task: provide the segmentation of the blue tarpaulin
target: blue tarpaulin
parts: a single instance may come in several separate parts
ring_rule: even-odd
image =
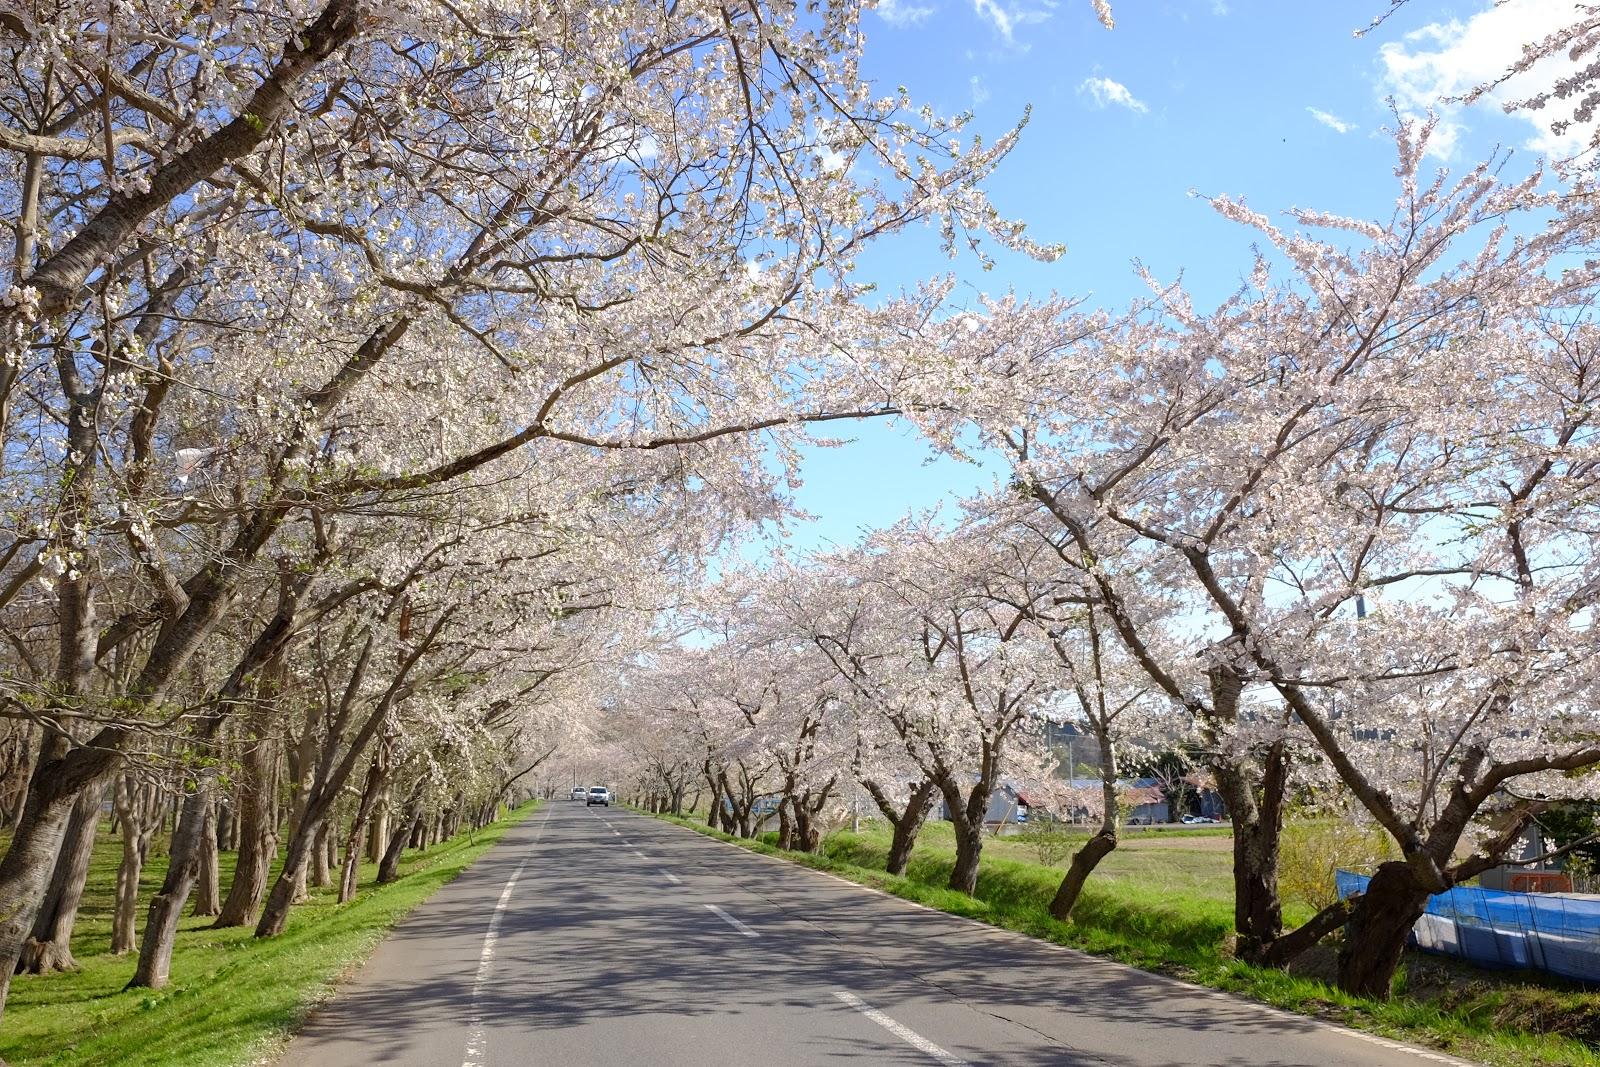
[[[1423,950],[1458,956],[1480,966],[1537,969],[1577,980],[1600,983],[1600,899],[1554,894],[1537,894],[1488,890],[1474,887],[1458,887],[1429,899],[1425,913],[1413,929],[1412,943]],[[1369,877],[1340,869],[1335,876],[1340,898],[1365,890]]]

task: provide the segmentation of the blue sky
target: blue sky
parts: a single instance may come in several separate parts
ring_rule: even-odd
[[[1117,307],[1142,290],[1130,264],[1139,259],[1163,279],[1182,274],[1201,301],[1223,298],[1249,269],[1251,233],[1220,218],[1190,191],[1241,197],[1270,216],[1295,206],[1382,218],[1394,198],[1390,97],[1408,114],[1436,105],[1442,121],[1434,155],[1442,166],[1468,166],[1501,146],[1515,150],[1514,171],[1530,167],[1543,148],[1563,148],[1545,129],[1488,101],[1470,109],[1434,102],[1501,72],[1523,42],[1540,36],[1572,11],[1572,0],[1513,0],[1497,8],[1490,0],[1412,0],[1383,26],[1358,39],[1352,33],[1389,7],[1388,0],[1112,0],[1117,28],[1104,30],[1087,0],[886,0],[863,18],[868,36],[864,72],[890,91],[899,84],[945,113],[971,109],[987,138],[1004,131],[1032,104],[1032,118],[1019,146],[988,187],[1001,212],[1026,219],[1036,240],[1066,242],[1067,256],[1050,265],[1003,253],[991,273],[969,260],[945,261],[929,232],[896,239],[863,258],[862,272],[891,289],[953,269],[968,292],[1070,293]],[[908,432],[877,424],[853,429],[851,445],[808,453],[796,501],[816,518],[793,528],[791,543],[800,548],[855,541],[860,531],[988,485],[994,474],[940,459],[929,466],[927,449]],[[1509,96],[1525,95],[1555,76],[1541,67],[1512,85]]]

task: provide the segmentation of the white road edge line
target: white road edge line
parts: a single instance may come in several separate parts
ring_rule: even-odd
[[[501,921],[516,885],[528,861],[526,853],[503,888],[489,922],[473,984],[469,1031],[462,1067],[481,1067],[486,1035],[483,1016],[480,1006],[481,996],[490,976]]]
[[[670,872],[662,872],[665,878],[673,884],[681,884],[681,880],[675,875]]]
[[[651,857],[639,850],[634,850],[634,855],[643,860],[649,861]]]
[[[867,1004],[851,992],[838,990],[833,993],[835,998],[859,1012],[906,1043],[916,1048],[933,1059],[950,1067],[970,1067],[966,1061],[925,1038],[921,1035]]]
[[[703,905],[740,933],[749,938],[756,938],[760,936],[757,932],[715,904],[708,904]]]

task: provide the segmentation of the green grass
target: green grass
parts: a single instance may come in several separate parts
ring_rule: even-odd
[[[1503,1067],[1600,1067],[1600,993],[1583,991],[1552,980],[1477,971],[1432,957],[1409,955],[1392,999],[1381,1002],[1347,996],[1317,977],[1252,967],[1233,959],[1228,951],[1232,930],[1231,853],[1224,849],[1119,849],[1106,859],[1090,880],[1069,924],[1053,919],[1046,910],[1063,872],[1024,858],[1026,846],[1001,839],[987,839],[975,898],[945,888],[954,857],[949,826],[929,824],[903,878],[885,874],[888,833],[879,829],[831,834],[819,855],[779,852],[772,843],[776,835],[744,842],[692,820],[663,816],[706,835],[842,876],[908,900],[1301,1013]],[[1325,971],[1331,951],[1319,948],[1306,962]],[[1309,908],[1289,907],[1291,921],[1309,915]]]
[[[311,1006],[327,995],[340,976],[360,964],[396,923],[464,869],[535,806],[528,803],[482,831],[463,834],[403,860],[400,879],[386,886],[372,886],[376,865],[363,864],[362,889],[349,904],[338,906],[334,889],[314,890],[311,901],[295,907],[283,936],[256,942],[250,929],[211,930],[209,918],[184,918],[173,955],[171,985],[160,991],[123,989],[134,969],[135,955],[110,956],[110,916],[120,844],[107,834],[98,841],[73,946],[80,969],[74,973],[15,978],[0,1031],[0,1058],[15,1067],[218,1067],[256,1062],[277,1052]],[[153,858],[143,871],[141,908],[164,875],[165,858]],[[233,856],[224,854],[224,887]]]

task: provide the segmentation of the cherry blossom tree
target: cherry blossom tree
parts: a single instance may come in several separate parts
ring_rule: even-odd
[[[728,9],[701,4],[619,10],[596,6],[283,4],[227,13],[149,0],[109,8],[68,2],[0,19],[0,46],[19,77],[0,88],[0,203],[16,244],[0,285],[0,416],[10,544],[0,549],[0,606],[13,632],[44,633],[8,687],[8,714],[28,724],[30,781],[0,874],[0,983],[32,925],[77,801],[104,783],[151,732],[191,728],[181,706],[193,696],[214,744],[315,603],[318,574],[344,566],[315,528],[345,515],[381,516],[453,493],[487,491],[525,477],[583,494],[716,498],[700,510],[738,520],[775,514],[784,476],[767,458],[801,440],[801,423],[891,410],[888,382],[843,357],[890,312],[866,307],[848,273],[871,239],[914,223],[933,222],[951,251],[997,244],[1049,256],[991,208],[977,186],[1014,144],[1016,130],[991,143],[860,79],[859,4]]]
[[[1029,621],[1034,604],[993,594],[999,578],[987,564],[985,531],[968,527],[946,534],[929,518],[909,520],[869,538],[860,550],[824,562],[825,574],[848,591],[834,611],[811,622],[812,638],[857,695],[889,727],[923,780],[933,783],[955,828],[957,852],[949,886],[970,894],[975,889],[989,798],[1005,773],[1009,750],[1037,729],[1051,694],[1041,646]],[[916,821],[917,798],[915,786],[901,818]]]
[[[1581,255],[1588,242],[1587,199],[1541,191],[1542,175],[1502,182],[1489,163],[1455,177],[1420,173],[1429,126],[1403,122],[1396,131],[1399,191],[1393,216],[1376,222],[1297,211],[1292,234],[1229,200],[1213,202],[1225,215],[1257,229],[1269,244],[1243,289],[1210,314],[1197,311],[1180,287],[1155,285],[1155,296],[1123,318],[1077,314],[1065,305],[995,301],[967,322],[942,323],[950,375],[962,382],[963,413],[1012,464],[1017,491],[1051,522],[1123,644],[1158,688],[1198,723],[1236,822],[1236,862],[1258,870],[1258,893],[1238,885],[1242,948],[1271,963],[1348,919],[1339,983],[1350,992],[1384,996],[1405,939],[1428,898],[1494,864],[1540,802],[1591,787],[1566,772],[1600,762],[1588,669],[1594,580],[1589,526],[1594,268]],[[1297,736],[1308,738],[1327,767],[1398,844],[1403,858],[1383,865],[1364,896],[1330,909],[1297,935],[1279,935],[1273,869],[1282,793]],[[1254,783],[1234,774],[1249,752],[1265,757]],[[948,441],[955,420],[929,427]]]

